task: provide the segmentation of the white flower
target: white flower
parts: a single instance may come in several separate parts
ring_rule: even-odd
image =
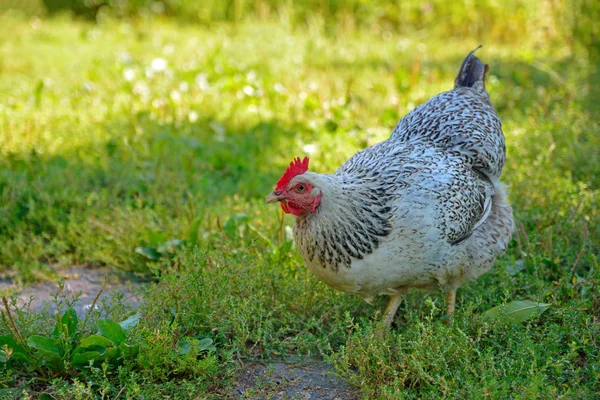
[[[188,118],[189,122],[193,123],[197,121],[199,117],[198,113],[195,111],[190,111],[188,114]]]
[[[123,69],[123,75],[125,80],[130,81],[130,82],[134,80],[136,76],[136,71],[132,68],[128,68],[130,67]]]
[[[156,72],[163,72],[168,68],[168,64],[166,60],[161,58],[156,58],[152,60],[151,65],[151,69]]]
[[[172,90],[170,94],[170,96],[173,101],[180,104],[182,97],[179,91],[175,90]]]
[[[243,91],[247,96],[251,96],[255,93],[255,89],[252,87],[247,85],[243,87]]]
[[[204,91],[208,89],[209,89],[210,86],[207,79],[207,75],[204,73],[200,73],[202,74],[198,74],[195,79],[197,86],[198,84],[199,89]]]
[[[317,145],[313,143],[309,144],[307,144],[303,146],[303,151],[309,155],[313,155],[317,150]]]

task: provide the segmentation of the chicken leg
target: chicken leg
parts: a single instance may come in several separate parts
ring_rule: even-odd
[[[446,314],[449,316],[453,313],[455,309],[456,293],[457,288],[451,288],[453,289],[449,289],[446,293]]]
[[[390,327],[398,308],[402,302],[405,294],[396,294],[391,296],[390,295],[390,300],[385,310],[384,315],[382,322],[388,327]]]

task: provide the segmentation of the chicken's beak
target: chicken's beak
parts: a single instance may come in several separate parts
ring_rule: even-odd
[[[282,193],[277,193],[274,191],[266,197],[265,202],[266,203],[272,203],[281,201],[285,199],[285,197],[280,194]]]

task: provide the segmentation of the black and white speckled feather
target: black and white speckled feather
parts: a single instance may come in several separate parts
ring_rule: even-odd
[[[346,292],[359,294],[368,300],[379,294],[391,294],[410,287],[431,288],[440,286],[454,288],[488,270],[497,256],[505,251],[513,231],[512,210],[506,202],[499,178],[505,162],[505,144],[499,119],[490,101],[483,82],[487,69],[471,53],[462,65],[453,90],[440,94],[414,110],[401,120],[388,140],[357,153],[330,176],[308,172],[293,179],[306,179],[322,192],[321,204],[314,213],[297,216],[294,232],[296,244],[309,269],[329,285]]]

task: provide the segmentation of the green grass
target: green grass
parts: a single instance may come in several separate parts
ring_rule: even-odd
[[[525,1],[512,25],[499,10],[489,31],[464,9],[451,9],[452,19],[413,20],[401,28],[362,22],[331,25],[329,17],[311,13],[304,23],[284,21],[280,14],[261,18],[249,14],[236,21],[196,25],[152,17],[117,20],[105,16],[98,25],[63,17],[33,21],[13,14],[0,17],[0,270],[23,284],[57,277],[61,269],[74,264],[137,272],[154,278],[140,310],[144,317],[129,339],[141,347],[138,359],[117,368],[96,366],[86,374],[41,380],[3,368],[0,383],[7,388],[26,387],[34,398],[44,391],[59,399],[121,396],[125,398],[192,398],[224,395],[241,360],[292,355],[323,356],[368,398],[592,398],[600,395],[600,316],[599,217],[600,179],[599,64],[589,40],[567,37],[587,26],[582,18],[574,28],[555,15],[569,4],[560,2],[534,25],[524,25],[540,10]],[[391,333],[379,337],[376,322],[386,300],[369,307],[360,299],[333,291],[311,276],[288,239],[292,219],[262,202],[292,157],[310,153],[312,170],[330,173],[357,150],[385,139],[400,117],[433,95],[450,88],[463,56],[482,42],[485,47],[477,54],[491,66],[487,86],[503,122],[509,152],[503,180],[509,185],[518,228],[509,250],[489,273],[459,290],[458,309],[450,328],[443,324],[443,299],[436,293],[411,292]],[[489,308],[515,299],[551,303],[547,312],[523,324],[508,327],[485,321],[479,316]],[[212,337],[218,351],[203,358],[177,356],[173,351],[186,336]],[[49,332],[46,316],[14,316],[24,335]],[[112,314],[117,321],[128,313],[119,306]]]

